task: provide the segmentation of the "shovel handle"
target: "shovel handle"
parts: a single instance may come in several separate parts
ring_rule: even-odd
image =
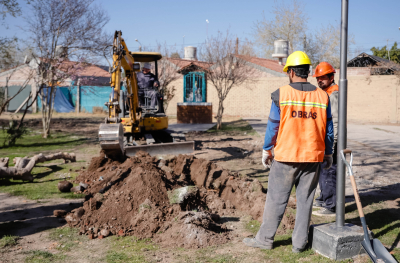
[[[360,218],[363,218],[364,216],[364,215],[361,202],[359,196],[358,190],[357,187],[353,173],[352,168],[352,151],[349,149],[345,149],[341,151],[341,156],[343,161],[349,170],[350,178],[351,183],[354,194],[354,195]],[[345,154],[347,153],[351,154],[351,159],[350,164],[346,161]]]
[[[350,179],[356,202],[356,203],[358,210],[360,218],[364,217],[364,215],[361,202],[359,196],[358,190],[356,184],[354,176],[350,176]]]

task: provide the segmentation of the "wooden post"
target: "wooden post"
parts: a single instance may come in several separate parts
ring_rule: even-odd
[[[80,79],[78,79],[77,82],[77,89],[76,104],[76,113],[79,113],[80,111]]]

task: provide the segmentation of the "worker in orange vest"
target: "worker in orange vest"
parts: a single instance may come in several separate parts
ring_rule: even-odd
[[[327,62],[321,62],[316,68],[313,77],[316,77],[319,87],[329,95],[331,104],[331,109],[334,131],[333,164],[329,169],[321,169],[319,180],[319,184],[321,192],[319,197],[315,201],[313,205],[315,207],[321,207],[320,211],[314,211],[313,214],[323,216],[335,216],[336,198],[336,184],[337,156],[337,149],[338,115],[338,93],[339,87],[334,81],[334,75],[336,72],[333,66]]]
[[[262,224],[255,238],[246,238],[242,241],[248,246],[264,249],[272,249],[274,237],[285,211],[293,186],[296,185],[296,192],[297,206],[295,226],[292,236],[292,252],[299,253],[306,248],[314,196],[318,182],[320,163],[325,162],[325,168],[329,168],[332,163],[333,129],[329,97],[326,92],[307,82],[311,62],[306,53],[297,50],[289,56],[283,70],[289,75],[290,84],[282,87],[271,94],[272,103],[263,147],[262,162],[265,168],[270,168],[268,183],[268,190],[265,204]],[[271,151],[274,150],[274,157]]]

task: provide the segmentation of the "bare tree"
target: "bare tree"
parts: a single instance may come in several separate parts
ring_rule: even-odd
[[[217,122],[217,129],[222,129],[222,119],[224,111],[224,107],[223,104],[229,93],[234,88],[243,85],[251,85],[255,80],[255,75],[256,71],[253,67],[249,66],[247,61],[234,54],[236,47],[236,39],[231,36],[228,31],[226,34],[219,32],[216,37],[210,37],[207,43],[201,48],[201,57],[206,61],[213,64],[206,72],[207,80],[213,84],[217,92],[219,103],[218,101]]]
[[[340,67],[340,24],[335,25],[330,23],[326,25],[322,25],[318,28],[314,30],[314,34],[309,34],[307,38],[306,37],[305,51],[310,58],[314,66],[318,65],[319,63],[324,61],[330,63],[333,67],[338,68]],[[355,44],[354,35],[350,34],[348,38],[348,44],[349,48]]]
[[[282,1],[275,0],[272,10],[272,14],[274,15],[274,20],[267,20],[264,14],[262,21],[256,21],[254,29],[254,35],[258,44],[266,57],[271,56],[273,49],[275,40],[282,39],[289,41],[289,52],[291,53],[297,49],[302,45],[305,33],[306,34],[308,17],[304,9],[304,3],[298,0]]]
[[[164,96],[164,102],[163,100],[164,109],[166,112],[169,105],[169,102],[175,97],[176,87],[171,84],[182,76],[176,71],[180,68],[181,61],[180,58],[175,58],[178,53],[174,47],[170,47],[165,43],[163,44],[157,43],[157,51],[161,53],[163,57],[158,63],[158,67],[159,79],[161,90]],[[171,63],[171,59],[173,59],[175,63]],[[174,56],[174,58],[171,57]]]
[[[21,14],[21,11],[19,3],[18,4],[17,0],[0,0],[0,14],[3,20],[4,20],[7,15],[11,15],[11,16],[15,17]]]
[[[42,106],[43,138],[47,138],[50,134],[50,123],[52,116],[56,86],[79,75],[79,71],[86,65],[86,62],[94,62],[99,55],[103,55],[104,48],[111,43],[111,36],[104,33],[103,28],[109,19],[104,10],[94,4],[94,0],[34,0],[31,5],[31,11],[32,17],[26,17],[27,26],[25,29],[29,35],[33,48],[40,58],[38,62],[40,72],[39,76],[41,84],[44,84],[49,88],[43,89],[40,95]],[[71,63],[68,59],[75,59],[76,63]]]

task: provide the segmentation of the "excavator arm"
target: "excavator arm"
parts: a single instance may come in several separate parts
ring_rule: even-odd
[[[194,149],[194,142],[181,142],[181,135],[177,141],[170,133],[165,131],[168,127],[168,118],[162,110],[161,113],[150,113],[139,110],[138,85],[135,72],[140,71],[140,64],[134,62],[155,62],[157,75],[157,61],[162,58],[161,54],[156,52],[130,52],[123,38],[121,31],[116,31],[114,35],[114,39],[112,47],[112,52],[113,62],[110,68],[111,78],[110,82],[111,92],[109,101],[105,103],[108,109],[108,115],[105,120],[105,123],[100,124],[99,133],[99,141],[102,149],[109,158],[117,158],[122,155],[133,156],[138,151],[146,151],[152,154],[166,154],[191,153]],[[133,137],[140,135],[145,136],[147,145],[138,145],[137,142],[133,141]],[[121,90],[122,84],[122,70],[124,70],[127,95],[122,94]],[[128,104],[129,117],[125,117],[126,113],[124,103]],[[152,135],[158,135],[154,139]]]

